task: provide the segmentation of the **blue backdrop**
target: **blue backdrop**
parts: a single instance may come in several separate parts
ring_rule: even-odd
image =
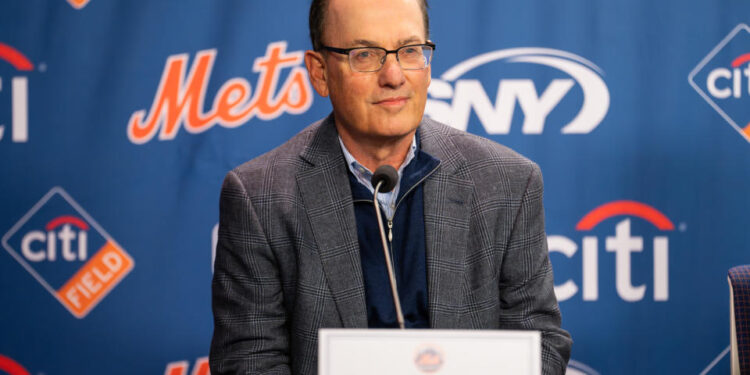
[[[227,170],[276,146],[330,111],[330,104],[312,91],[300,56],[310,45],[307,36],[307,1],[182,1],[26,0],[0,4],[0,236],[0,374],[207,374],[206,361],[212,328],[209,293],[220,184]],[[728,0],[567,2],[466,0],[431,4],[432,39],[437,45],[427,109],[432,117],[512,147],[541,165],[545,178],[547,231],[564,326],[575,339],[568,374],[727,373],[729,346],[727,268],[748,261],[750,195],[750,2]]]

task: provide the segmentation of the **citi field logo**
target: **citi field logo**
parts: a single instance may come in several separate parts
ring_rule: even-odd
[[[8,80],[3,80],[4,77],[0,76],[0,94],[4,91],[10,92],[10,100],[11,126],[9,130],[11,141],[15,143],[24,143],[28,141],[28,78],[26,74],[34,69],[32,62],[22,53],[18,50],[6,44],[0,43],[0,59],[11,65],[17,72]],[[2,140],[6,134],[6,125],[3,123],[9,119],[0,117],[0,140]],[[0,99],[4,101],[9,99],[3,99],[4,95],[0,95]]]
[[[179,361],[175,362],[170,362],[165,370],[164,375],[188,375],[188,372],[190,365],[188,361]],[[192,371],[189,375],[210,375],[209,364],[208,357],[201,357],[196,360]]]
[[[303,67],[304,55],[302,51],[286,52],[287,42],[281,41],[268,44],[265,56],[257,58],[254,62],[253,71],[259,74],[254,94],[250,84],[246,79],[239,77],[228,80],[219,89],[214,98],[212,108],[207,112],[203,112],[206,91],[218,50],[212,49],[198,52],[188,72],[188,54],[173,55],[168,58],[150,110],[138,110],[131,115],[127,127],[127,134],[130,141],[136,144],[144,144],[158,135],[159,140],[173,140],[182,126],[189,133],[201,133],[217,125],[229,128],[237,127],[256,117],[262,120],[275,119],[284,113],[297,114],[305,112],[312,104],[313,95],[306,71]],[[279,90],[278,86],[282,71],[286,68],[291,69]]]
[[[1,354],[0,355],[0,374],[15,375],[30,375],[30,372],[17,362],[10,358]]]
[[[688,77],[689,83],[713,109],[717,111],[727,122],[750,143],[750,27],[745,24],[740,24],[733,29],[693,70]]]
[[[614,201],[597,207],[581,218],[575,229],[585,234],[581,242],[582,258],[581,286],[571,278],[553,288],[559,301],[566,301],[581,292],[583,301],[597,301],[599,297],[600,254],[612,253],[614,257],[605,255],[604,262],[611,263],[614,259],[615,289],[620,299],[629,302],[637,302],[646,298],[647,288],[651,289],[650,298],[654,301],[667,301],[669,297],[669,233],[675,229],[671,220],[658,210],[646,204],[634,201]],[[558,253],[572,259],[579,249],[579,245],[573,239],[559,235],[548,236],[549,253]],[[614,233],[601,238],[591,234],[598,225],[609,229],[610,219],[617,220],[614,226]],[[654,228],[659,234],[649,237],[633,235],[633,227],[637,224],[641,230],[652,232]],[[650,280],[650,286],[645,283],[633,285],[634,269],[642,281]]]
[[[55,187],[49,192],[3,236],[2,243],[6,250],[52,295],[77,318],[83,318],[134,268],[134,262],[127,252],[108,235],[91,216],[60,187]]]
[[[608,112],[610,101],[609,91],[603,79],[603,72],[598,66],[579,56],[568,52],[545,48],[514,48],[485,53],[461,62],[441,75],[439,79],[433,79],[428,91],[426,113],[433,118],[462,130],[467,130],[472,111],[488,134],[509,134],[517,103],[523,113],[523,122],[521,130],[523,134],[542,134],[548,121],[554,118],[554,126],[560,126],[563,134],[588,134],[599,125]],[[530,79],[528,75],[535,76],[539,73],[523,71],[520,78],[502,78],[495,82],[485,80],[486,83],[497,88],[494,105],[480,80],[466,77],[471,72],[484,76],[497,76],[497,71],[484,69],[488,63],[508,71],[518,64],[529,64],[550,68],[554,77],[545,87],[540,85],[540,80]]]

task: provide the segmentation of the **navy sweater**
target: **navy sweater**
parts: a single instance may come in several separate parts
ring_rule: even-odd
[[[383,225],[388,236],[388,220],[392,220],[392,234],[391,255],[406,328],[429,328],[425,251],[423,181],[439,166],[439,161],[418,148],[415,157],[404,169],[400,184],[399,194],[393,218],[386,218],[383,210]],[[359,246],[365,286],[368,321],[369,328],[398,328],[394,304],[373,203],[373,194],[349,172],[349,178],[353,195]]]

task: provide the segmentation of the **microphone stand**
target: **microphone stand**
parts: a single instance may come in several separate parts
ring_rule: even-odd
[[[396,313],[397,319],[400,329],[405,329],[404,320],[397,288],[397,286],[389,250],[382,221],[377,195],[384,182],[382,179],[377,184],[374,190],[373,201],[381,237],[384,254],[391,287]]]

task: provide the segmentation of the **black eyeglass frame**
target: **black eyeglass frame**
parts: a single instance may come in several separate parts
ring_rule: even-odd
[[[390,50],[380,47],[357,47],[345,49],[322,45],[321,48],[328,51],[345,55],[349,58],[351,51],[365,48],[374,49],[385,51],[385,54],[381,61],[380,66],[377,70],[365,71],[359,71],[362,72],[375,72],[380,70],[384,65],[387,58],[388,54],[395,54],[400,67],[406,70],[425,70],[431,63],[432,59],[432,55],[436,49],[436,45],[433,43],[428,41],[420,44],[413,44],[402,46],[394,50]],[[430,59],[423,68],[404,68],[401,64],[398,53],[400,50],[411,47],[429,47],[432,49]],[[351,64],[351,59],[349,59],[350,67],[354,68]]]

